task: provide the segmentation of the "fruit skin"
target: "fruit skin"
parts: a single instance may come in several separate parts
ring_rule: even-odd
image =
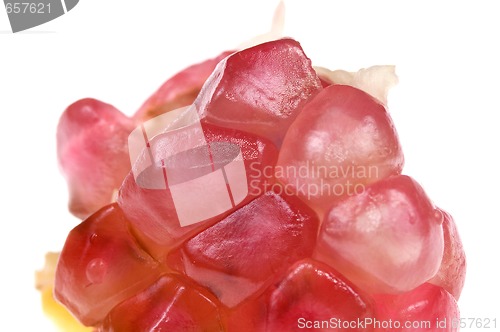
[[[391,65],[377,65],[366,68],[362,68],[356,72],[348,72],[344,70],[334,70],[334,71],[321,67],[315,67],[316,72],[322,81],[323,86],[327,86],[333,84],[349,85],[359,89],[367,93],[380,101],[383,105],[387,105],[387,97],[390,89],[397,84],[398,80],[395,70],[395,66]]]
[[[202,288],[179,275],[168,274],[163,276],[146,289],[117,305],[110,313],[98,330],[98,332],[112,332],[135,331],[145,332],[154,331],[167,331],[190,332],[199,331],[224,332],[224,311],[219,309],[220,304],[214,296]]]
[[[264,170],[271,174],[279,153],[275,146],[267,140],[252,134],[233,129],[225,128],[206,123],[202,125],[205,139],[208,143],[219,142],[225,142],[233,144],[240,148],[246,172],[248,191],[247,197],[233,208],[218,216],[189,226],[181,227],[169,189],[149,189],[140,187],[135,180],[132,172],[127,175],[119,191],[117,202],[120,206],[131,223],[134,233],[145,248],[158,260],[163,260],[167,252],[172,248],[196,233],[220,220],[238,208],[244,205],[265,192],[265,187],[273,184],[274,178],[270,178],[265,175]],[[152,141],[151,145],[154,155],[162,155],[165,149],[176,149],[170,145],[161,142],[170,142],[172,138],[165,140],[161,135]],[[177,144],[184,144],[184,140],[179,139]]]
[[[302,111],[290,127],[284,139],[276,169],[276,178],[288,188],[315,208],[321,216],[336,199],[358,193],[364,186],[392,175],[400,174],[404,160],[398,137],[391,118],[382,104],[366,93],[351,86],[333,85],[325,88],[305,105]]]
[[[452,295],[458,301],[465,282],[466,272],[466,257],[462,242],[455,223],[452,216],[446,211],[439,209],[443,216],[444,251],[442,262],[438,272],[429,282],[442,287]]]
[[[221,61],[203,87],[198,97],[194,103],[204,121],[218,125],[250,132],[269,139],[279,147],[286,131],[307,101],[321,89],[321,83],[299,43],[291,39],[283,39],[275,41],[268,42],[237,52]]]
[[[356,322],[374,318],[374,304],[372,298],[360,290],[333,268],[323,263],[308,258],[297,262],[275,280],[261,296],[234,309],[230,314],[228,322],[228,331],[297,331],[308,330],[331,331],[373,331],[372,327],[356,326],[347,329],[341,327],[342,322]]]
[[[206,287],[216,294],[223,304],[229,307],[234,307],[251,295],[257,293],[268,284],[276,273],[281,273],[297,260],[311,256],[315,241],[319,222],[315,213],[308,207],[295,197],[288,197],[269,191],[234,212],[213,226],[199,233],[170,254],[168,260],[170,266]]]
[[[133,295],[153,282],[162,272],[161,266],[141,248],[129,230],[129,226],[120,208],[116,203],[104,207],[74,228],[69,234],[60,256],[57,267],[55,279],[55,298],[67,307],[80,322],[87,326],[91,326],[103,320],[112,308],[122,301]]]
[[[374,325],[377,332],[388,331],[402,331],[409,332],[430,331],[435,332],[439,331],[454,332],[459,330],[460,320],[460,316],[458,307],[454,297],[441,287],[429,283],[425,283],[406,293],[396,295],[386,294],[379,294],[374,296],[376,306],[378,325]],[[392,322],[392,327],[388,328],[381,323]],[[415,324],[415,326],[410,326],[406,327],[405,324]]]
[[[443,254],[443,244],[442,215],[434,206],[418,183],[408,176],[400,175],[381,180],[367,187],[361,194],[347,198],[334,204],[324,218],[319,235],[317,246],[313,257],[334,267],[359,287],[371,293],[399,293],[409,291],[433,277],[439,269]]]
[[[103,206],[112,202],[114,192],[120,185],[123,179],[130,169],[130,163],[128,158],[127,141],[128,136],[134,126],[133,122],[113,106],[94,99],[87,98],[78,101],[70,105],[61,116],[57,130],[57,153],[59,164],[68,184],[69,194],[69,210],[76,216],[83,219]]]

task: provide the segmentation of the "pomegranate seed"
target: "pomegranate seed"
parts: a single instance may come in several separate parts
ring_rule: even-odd
[[[310,97],[319,92],[321,85],[320,81],[312,67],[310,61],[305,55],[299,43],[290,39],[281,40],[265,43],[238,52],[221,61],[204,86],[195,103],[202,118],[209,122],[222,126],[250,132],[269,139],[279,146],[287,129]]]
[[[335,331],[374,331],[370,327],[366,328],[362,325],[350,325],[346,328],[346,324],[351,324],[370,319],[374,319],[374,309],[371,297],[363,293],[336,271],[329,266],[311,259],[305,259],[296,263],[260,296],[256,299],[236,308],[230,315],[229,322],[229,330],[234,331],[299,331],[306,330]]]
[[[204,221],[183,227],[178,218],[171,192],[168,188],[162,189],[151,189],[143,188],[137,184],[132,173],[126,177],[119,192],[118,203],[125,212],[142,244],[151,251],[154,256],[160,259],[175,245],[203,229],[220,220],[231,212],[247,203],[254,198],[262,194],[274,178],[268,178],[265,173],[273,173],[271,168],[275,165],[278,153],[273,144],[266,140],[251,134],[237,130],[219,127],[209,124],[203,124],[204,137],[208,143],[229,143],[240,148],[246,172],[247,195],[241,202],[222,214]],[[159,136],[151,144],[153,154],[161,155],[167,149],[175,149],[172,144],[166,145],[172,141],[171,136]],[[189,168],[184,166],[183,160],[178,160],[176,168],[183,172]],[[196,203],[202,201],[205,197],[195,197],[191,193],[190,198]],[[190,167],[197,169],[204,165],[202,160]],[[183,145],[186,140],[178,139],[176,144]],[[153,166],[161,173],[161,167]],[[189,158],[189,162],[193,163],[193,158]],[[164,179],[162,172],[161,174],[162,183]]]
[[[452,294],[458,302],[465,281],[466,269],[466,258],[463,246],[454,221],[450,214],[442,210],[440,210],[443,216],[444,250],[443,258],[438,273],[428,282],[442,287],[451,294]]]
[[[216,66],[220,61],[233,52],[224,52],[215,58],[207,60],[198,64],[193,65],[181,71],[169,79],[152,95],[145,102],[135,114],[133,118],[135,122],[143,122],[169,111],[192,104],[196,98],[201,88]]]
[[[172,253],[169,262],[173,267],[214,292],[226,306],[233,307],[260,289],[270,281],[274,274],[285,269],[295,261],[311,255],[317,233],[318,221],[314,212],[296,198],[281,196],[271,191],[264,194],[233,213],[213,226],[201,232]]]
[[[330,205],[332,201],[344,196],[352,196],[362,191],[364,186],[400,172],[403,164],[403,155],[392,121],[382,104],[364,92],[353,87],[341,85],[333,85],[325,88],[308,103],[286,134],[280,153],[275,175],[285,186],[312,205],[322,215]]]
[[[408,176],[401,175],[382,180],[366,188],[364,192],[334,204],[325,217],[320,232],[315,257],[333,266],[350,280],[363,289],[373,293],[397,293],[409,291],[433,277],[437,271],[442,260],[443,248],[442,215],[434,207],[419,184]]]
[[[223,314],[215,297],[204,289],[191,283],[180,276],[172,275],[164,275],[145,290],[129,298],[115,307],[110,313],[100,328],[99,332],[144,331],[223,331]]]
[[[132,296],[155,280],[160,275],[162,267],[140,247],[129,230],[129,225],[122,211],[115,203],[101,209],[72,230],[68,236],[58,262],[55,279],[55,298],[65,305],[84,325],[93,325],[105,318],[111,309],[122,301]]]
[[[134,126],[132,121],[112,106],[94,99],[82,99],[69,106],[60,118],[57,135],[57,150],[60,166],[67,180],[70,196],[69,209],[75,215],[83,219],[103,206],[112,202],[114,191],[118,189],[123,179],[130,169],[127,152],[127,138]]]
[[[373,323],[377,331],[406,331],[410,332],[429,331],[444,331],[449,332],[458,331],[459,323],[459,311],[455,300],[453,296],[440,287],[427,283],[425,283],[409,292],[397,295],[375,295],[376,307],[378,315],[378,323]]]

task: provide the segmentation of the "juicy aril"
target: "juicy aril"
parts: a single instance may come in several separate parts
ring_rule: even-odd
[[[434,324],[445,317],[450,324],[444,330],[455,331],[451,322],[458,320],[457,302],[465,277],[465,256],[456,227],[450,215],[436,207],[415,179],[402,174],[403,155],[394,125],[380,96],[372,95],[353,86],[337,84],[334,77],[318,76],[298,42],[290,38],[262,44],[191,67],[175,76],[152,96],[133,118],[128,118],[109,105],[88,99],[77,102],[64,113],[58,129],[58,153],[72,193],[72,211],[81,216],[92,214],[70,233],[60,257],[56,273],[55,297],[83,323],[101,331],[297,331],[306,329],[374,331],[393,330],[439,330]],[[195,132],[187,127],[167,131],[149,139],[141,158],[153,158],[149,169],[164,182],[146,187],[137,182],[136,164],[129,174],[125,136],[136,126],[176,107],[192,104],[188,109],[197,113],[209,159],[204,161],[194,150],[183,151]],[[188,183],[194,170],[203,176],[222,171],[232,202],[231,208],[182,227],[171,175],[171,171]],[[240,152],[245,196],[239,202],[234,200],[234,179],[230,178],[230,160],[216,163],[214,155],[221,146],[230,146]],[[205,194],[182,197],[193,212],[209,198],[212,188],[201,188]],[[164,159],[162,154],[183,150],[182,158]],[[418,329],[414,328],[417,321],[431,323]],[[117,202],[112,202],[113,191],[117,191]],[[365,90],[384,91],[384,87]]]

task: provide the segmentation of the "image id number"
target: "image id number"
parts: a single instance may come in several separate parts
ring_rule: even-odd
[[[453,320],[452,324],[454,328],[458,328],[459,327],[462,329],[496,329],[497,325],[497,319],[495,318],[459,318],[461,319],[457,319]]]
[[[51,13],[51,8],[50,3],[41,3],[20,2],[18,3],[7,3],[5,6],[7,14],[15,13],[13,14],[24,14],[28,13],[33,14],[42,14]]]

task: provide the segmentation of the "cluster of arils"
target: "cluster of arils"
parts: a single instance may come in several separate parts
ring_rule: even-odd
[[[283,38],[219,57],[186,69],[169,80],[130,119],[111,106],[90,98],[78,101],[65,110],[58,129],[58,156],[70,187],[70,210],[85,220],[70,232],[56,268],[55,296],[84,324],[102,331],[293,331],[316,326],[364,331],[378,330],[435,331],[437,321],[458,319],[457,303],[465,278],[465,256],[453,219],[432,203],[416,180],[402,174],[403,156],[395,128],[385,106],[385,87],[376,86],[380,80],[367,81],[361,72],[353,75],[314,70],[298,42]],[[129,163],[127,139],[135,127],[162,114],[187,105],[199,118],[199,126],[183,126],[148,138],[138,159],[150,158],[146,168]],[[236,146],[243,170],[237,175],[228,160],[216,161],[215,151],[221,147]],[[185,148],[201,130],[210,156]],[[178,200],[183,202],[182,217],[196,214],[201,209],[217,211],[208,217],[183,224]],[[223,186],[230,198],[229,207],[209,197],[221,190],[216,173],[223,176]],[[190,182],[195,174],[208,177],[202,186]],[[191,183],[191,188],[179,197],[178,183]],[[365,77],[377,76],[385,71],[377,67]],[[245,185],[236,187],[234,183],[243,179]],[[183,151],[182,158],[170,152]]]

